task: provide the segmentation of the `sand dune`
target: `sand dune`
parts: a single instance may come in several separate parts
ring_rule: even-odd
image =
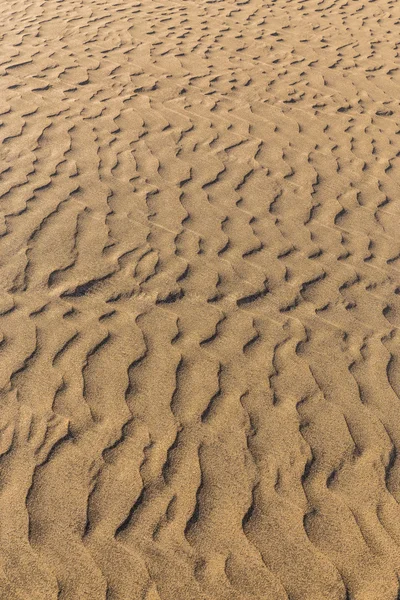
[[[394,0],[139,0],[2,0],[0,16],[0,285],[0,599],[14,600],[395,600],[400,595],[400,110],[400,4]]]

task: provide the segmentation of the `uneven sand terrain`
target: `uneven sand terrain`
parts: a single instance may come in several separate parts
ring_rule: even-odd
[[[399,595],[400,558],[400,3],[395,0],[0,0],[0,26],[0,599],[10,600],[395,600]]]

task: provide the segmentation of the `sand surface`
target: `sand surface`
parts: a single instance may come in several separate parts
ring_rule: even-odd
[[[400,570],[400,47],[400,3],[395,0],[0,0],[0,599],[5,600],[392,600],[398,598]]]

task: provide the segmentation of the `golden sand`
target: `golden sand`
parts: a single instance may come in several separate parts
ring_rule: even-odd
[[[0,600],[396,600],[399,589],[400,565],[400,69],[400,2],[393,0],[1,0],[0,5],[0,429]]]

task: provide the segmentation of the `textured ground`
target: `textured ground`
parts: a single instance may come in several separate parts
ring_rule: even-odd
[[[398,597],[400,570],[400,205],[400,4],[395,0],[157,0],[0,0],[0,600],[393,600]]]

